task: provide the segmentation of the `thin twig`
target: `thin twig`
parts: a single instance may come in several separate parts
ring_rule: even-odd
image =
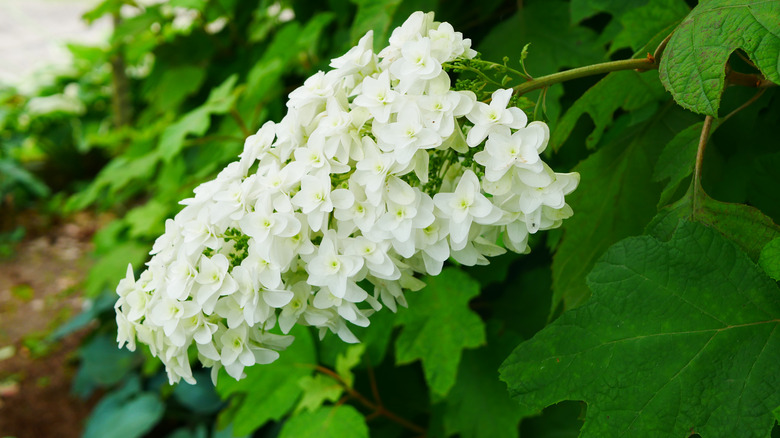
[[[381,415],[398,424],[414,432],[421,434],[425,434],[425,429],[417,425],[387,409],[382,405],[372,402],[360,393],[347,385],[340,375],[329,369],[320,365],[316,365],[315,370],[329,376],[340,383],[349,396],[354,398],[373,412],[367,417],[373,418]]]
[[[723,123],[739,112],[741,111],[756,101],[766,92],[767,88],[762,88],[752,97],[747,101],[724,117],[719,120],[719,125]]]
[[[243,119],[236,109],[237,108],[231,108],[230,113],[231,115],[237,123],[243,134],[247,137],[251,136],[252,132],[248,129]]]

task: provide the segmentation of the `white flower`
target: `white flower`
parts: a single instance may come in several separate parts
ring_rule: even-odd
[[[269,121],[247,139],[239,159],[225,167],[214,180],[199,185],[154,245],[147,268],[136,281],[131,266],[117,287],[116,319],[119,345],[134,349],[139,341],[164,362],[170,381],[193,381],[189,358],[193,344],[202,365],[210,368],[213,381],[222,367],[235,379],[243,378],[245,367],[274,361],[293,340],[288,334],[295,324],[314,326],[322,337],[328,330],[347,342],[359,342],[348,325],[369,326],[371,315],[386,306],[392,311],[407,304],[405,293],[422,289],[421,275],[438,275],[449,258],[464,265],[484,264],[506,250],[497,241],[516,252],[528,252],[528,236],[538,230],[554,228],[574,213],[564,199],[578,184],[578,175],[554,173],[540,158],[550,136],[546,124],[528,121],[518,108],[507,108],[512,90],[496,90],[489,105],[477,101],[473,91],[455,91],[442,63],[475,57],[469,41],[447,23],[434,23],[432,13],[417,12],[391,34],[390,45],[375,55],[371,31],[343,56],[332,60],[333,71],[315,73],[289,95],[288,112],[277,125]],[[488,139],[483,149],[468,160],[469,150]]]
[[[470,170],[466,170],[453,193],[439,193],[434,196],[433,200],[437,208],[443,212],[450,221],[449,231],[453,250],[459,250],[465,247],[472,221],[484,224],[490,224],[494,222],[500,217],[501,213],[480,191],[480,184],[476,175]]]
[[[527,117],[523,111],[518,108],[513,107],[507,108],[512,93],[512,89],[499,89],[493,93],[491,102],[489,105],[479,102],[474,106],[472,111],[466,116],[474,125],[467,135],[467,144],[472,147],[479,145],[490,133],[510,133],[509,128],[516,129],[523,128],[527,122]]]

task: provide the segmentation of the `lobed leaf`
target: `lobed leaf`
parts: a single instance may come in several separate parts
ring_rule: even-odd
[[[587,279],[594,295],[584,306],[565,313],[530,340],[520,345],[501,366],[501,376],[525,412],[533,412],[564,400],[583,400],[589,405],[580,437],[631,437],[686,436],[697,432],[703,437],[768,437],[774,421],[771,410],[780,404],[780,381],[777,377],[777,365],[780,361],[780,289],[735,245],[710,228],[693,222],[683,222],[667,243],[648,236],[631,237],[614,245],[599,261]]]
[[[710,0],[695,7],[674,32],[662,56],[659,69],[661,81],[674,98],[682,107],[701,114],[717,116],[725,81],[728,57],[737,49],[743,50],[767,79],[780,84],[780,19],[780,2],[747,0]]]
[[[469,300],[479,294],[479,284],[462,271],[454,268],[446,268],[437,276],[425,277],[426,287],[415,293],[407,294],[409,308],[399,312],[394,323],[402,328],[395,342],[396,364],[404,364],[421,359],[426,381],[434,394],[445,396],[455,383],[462,352],[465,348],[475,348],[485,343],[485,329],[481,318],[467,307]]]
[[[365,419],[356,409],[348,405],[339,405],[341,406],[323,408],[313,412],[302,412],[294,416],[287,421],[279,434],[279,438],[368,438],[369,434]]]

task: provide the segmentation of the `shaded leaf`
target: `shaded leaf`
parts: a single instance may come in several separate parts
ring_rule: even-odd
[[[695,159],[701,133],[703,121],[692,125],[677,133],[665,146],[655,166],[652,177],[653,181],[660,182],[670,179],[660,195],[659,206],[667,204],[678,189],[681,182],[691,175],[694,169]]]
[[[780,353],[780,288],[760,271],[743,252],[713,230],[696,223],[683,222],[667,243],[648,236],[631,237],[614,245],[598,262],[587,279],[594,295],[584,306],[568,311],[530,340],[520,345],[501,366],[501,378],[509,384],[511,394],[527,413],[564,400],[583,400],[589,404],[581,437],[633,437],[686,436],[695,432],[703,436],[768,437],[774,421],[771,410],[780,403],[780,382],[776,379]]]
[[[640,73],[633,71],[621,71],[610,73],[589,89],[575,102],[559,120],[551,135],[550,144],[556,151],[567,140],[580,117],[587,113],[593,120],[595,126],[594,131],[586,138],[586,145],[590,148],[594,148],[601,139],[604,130],[612,124],[615,111],[622,109],[626,111],[633,111],[653,102],[664,100],[666,95],[654,71]]]
[[[726,64],[730,55],[737,49],[742,49],[767,78],[776,83],[780,83],[780,19],[780,2],[744,0],[710,0],[696,6],[675,31],[666,48],[659,67],[661,81],[681,107],[703,114],[717,116],[726,73]]]
[[[585,283],[585,277],[599,256],[611,245],[624,237],[640,234],[656,213],[656,205],[661,189],[659,184],[650,182],[652,169],[662,146],[690,121],[682,110],[667,108],[648,121],[625,131],[614,141],[602,147],[573,169],[580,172],[582,178],[578,189],[566,198],[576,214],[562,225],[564,235],[553,259],[553,288],[552,313],[562,304],[566,310],[581,303],[591,294]]]
[[[485,59],[499,62],[507,55],[510,60],[510,66],[518,67],[524,45],[531,43],[529,55],[525,62],[532,77],[554,73],[565,67],[572,68],[604,61],[607,52],[597,40],[598,35],[591,29],[570,24],[567,3],[559,0],[525,1],[520,12],[492,26],[491,31],[485,36],[477,47]],[[561,110],[557,100],[563,95],[563,89],[560,84],[551,87],[546,96],[546,114],[551,121],[556,121]],[[537,92],[528,94],[535,101]]]
[[[611,51],[623,47],[629,47],[635,51],[641,49],[649,41],[655,38],[658,33],[666,30],[667,35],[673,29],[672,26],[677,24],[681,20],[691,11],[684,0],[649,0],[646,4],[626,10],[618,17],[622,29],[615,37],[611,45]]]
[[[107,395],[98,403],[88,419],[84,433],[82,438],[140,438],[152,429],[159,421],[163,415],[165,406],[157,394],[149,392],[141,392],[140,385],[137,377],[132,377],[122,388]]]
[[[459,367],[457,381],[444,400],[445,410],[443,418],[445,430],[448,436],[456,434],[464,438],[475,437],[475,438],[518,437],[518,425],[522,417],[519,407],[510,397],[505,384],[499,380],[497,370],[502,361],[523,338],[512,332],[505,331],[499,336],[496,332],[489,336],[487,345],[478,349],[465,351]]]
[[[409,308],[400,310],[396,318],[395,325],[403,327],[395,343],[396,357],[396,364],[407,364],[420,358],[427,383],[434,394],[445,395],[455,383],[462,350],[481,346],[485,341],[484,324],[478,315],[469,309],[468,301],[479,294],[479,284],[462,271],[454,268],[445,268],[439,276],[425,277],[426,287],[417,292],[407,294]]]

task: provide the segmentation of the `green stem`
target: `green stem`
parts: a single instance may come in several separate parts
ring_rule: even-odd
[[[536,78],[514,87],[516,95],[522,95],[531,91],[550,86],[558,83],[589,76],[624,70],[648,70],[657,68],[657,64],[652,59],[646,58],[639,58],[608,62],[581,67]]]

